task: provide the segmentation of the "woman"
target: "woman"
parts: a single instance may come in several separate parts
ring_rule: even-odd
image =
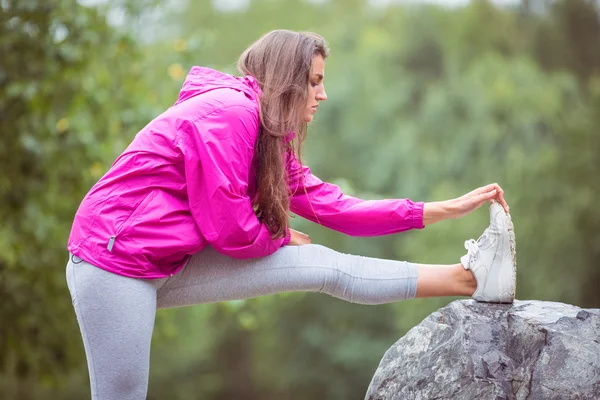
[[[496,184],[487,185],[454,200],[432,203],[414,202],[408,199],[367,201],[343,195],[338,187],[321,181],[298,161],[307,123],[312,120],[320,102],[327,99],[323,84],[324,63],[329,51],[320,35],[279,30],[268,33],[248,48],[237,63],[243,78],[204,68],[192,67],[175,104],[143,128],[111,168],[89,192],[78,209],[68,243],[67,281],[83,338],[94,399],[145,399],[147,388],[150,346],[156,309],[253,297],[287,291],[319,291],[355,303],[378,304],[416,297],[465,295],[482,301],[512,302],[515,289],[512,227],[502,189]],[[288,227],[288,211],[346,234],[358,236],[384,235],[423,227],[442,220],[465,215],[489,201],[492,214],[491,224],[479,241],[467,241],[468,252],[457,265],[429,266],[343,254],[311,243],[309,237]]]

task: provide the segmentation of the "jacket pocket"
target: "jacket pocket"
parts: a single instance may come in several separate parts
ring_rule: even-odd
[[[114,237],[116,238],[125,233],[130,226],[137,220],[151,201],[157,196],[158,190],[152,190],[142,201],[135,209],[131,214],[122,224],[117,230]]]

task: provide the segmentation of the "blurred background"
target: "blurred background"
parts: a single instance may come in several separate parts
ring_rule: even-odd
[[[584,307],[600,307],[600,209],[596,201],[600,194],[600,16],[598,2],[589,0],[460,1],[274,0],[84,0],[0,0],[0,399],[89,399],[89,384],[83,346],[64,275],[67,259],[66,242],[74,214],[83,196],[145,124],[175,102],[186,72],[196,64],[236,73],[234,64],[242,50],[266,31],[281,28],[316,31],[328,40],[332,53],[325,66],[328,97],[310,128],[303,159],[318,177],[340,185],[348,194],[370,199],[395,197],[424,201],[446,200],[495,181],[504,187],[517,233],[518,298],[565,302]],[[148,399],[362,399],[381,357],[394,342],[433,311],[456,299],[413,300],[382,306],[353,305],[321,294],[293,293],[248,300],[158,311],[153,341]],[[292,226],[311,235],[312,241],[346,253],[427,263],[455,263],[464,252],[463,241],[478,237],[489,221],[485,207],[466,217],[437,224],[423,230],[376,238],[350,238],[295,217]]]

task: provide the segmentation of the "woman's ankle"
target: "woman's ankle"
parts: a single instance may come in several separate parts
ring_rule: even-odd
[[[477,282],[475,277],[471,271],[464,268],[463,264],[458,264],[455,266],[456,274],[456,281],[458,285],[458,289],[460,294],[466,296],[472,296],[477,288]]]

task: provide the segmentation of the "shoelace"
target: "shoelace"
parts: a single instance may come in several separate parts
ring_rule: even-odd
[[[480,244],[485,241],[488,237],[487,232],[485,232],[475,241],[474,239],[470,239],[464,242],[464,246],[467,251],[468,256],[469,260],[469,266],[475,261],[480,250]]]

